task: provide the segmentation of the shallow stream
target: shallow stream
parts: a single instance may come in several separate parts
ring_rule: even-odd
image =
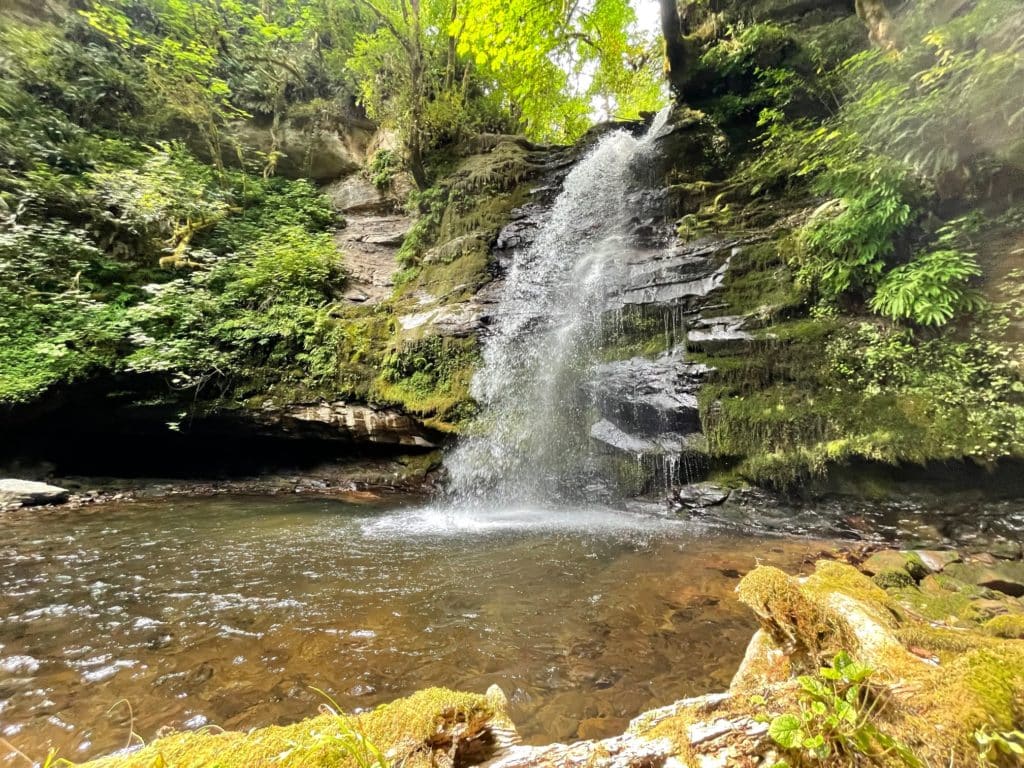
[[[821,541],[740,537],[707,531],[691,523],[610,509],[513,509],[466,513],[414,506],[408,498],[359,503],[307,498],[219,497],[146,501],[68,511],[22,511],[5,516],[0,556],[0,735],[37,760],[50,748],[75,761],[123,747],[132,729],[148,742],[162,726],[243,728],[294,721],[317,712],[322,688],[346,709],[369,707],[434,684],[481,692],[496,682],[512,698],[514,719],[529,742],[545,742],[619,733],[628,719],[653,706],[727,686],[755,626],[732,594],[739,577],[759,560],[795,570],[829,543]],[[25,764],[0,749],[0,764]]]

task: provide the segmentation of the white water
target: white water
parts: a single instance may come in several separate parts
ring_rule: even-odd
[[[660,113],[646,134],[639,138],[620,130],[606,135],[572,170],[532,246],[516,254],[505,281],[493,332],[484,343],[483,364],[473,380],[472,393],[482,408],[473,435],[466,437],[447,459],[451,492],[458,505],[484,509],[542,505],[583,497],[590,455],[588,411],[591,405],[581,386],[600,349],[601,321],[608,298],[620,284],[629,220],[634,213],[626,204],[626,190],[649,164],[651,146],[669,116],[667,110]]]

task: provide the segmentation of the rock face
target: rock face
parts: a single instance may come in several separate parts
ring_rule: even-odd
[[[331,124],[320,125],[317,120],[285,120],[277,131],[277,151],[284,154],[277,160],[276,173],[289,178],[305,178],[322,183],[333,181],[363,168],[367,161],[367,151],[376,130],[372,123],[354,118],[347,122],[325,121]],[[275,150],[275,136],[268,122],[248,120],[234,123],[228,128],[232,138],[240,144],[245,154],[253,156],[259,153],[268,154]],[[233,155],[227,154],[226,161],[234,160]]]
[[[393,409],[378,409],[371,406],[341,402],[319,402],[306,404],[292,404],[280,408],[270,406],[254,413],[253,418],[262,429],[275,436],[336,440],[351,443],[366,443],[432,449],[439,446],[438,436],[410,416]]]
[[[705,366],[686,362],[677,350],[654,359],[639,357],[600,365],[595,370],[595,377],[591,386],[598,407],[603,415],[631,431],[650,436],[666,432],[688,434],[700,431],[700,422],[695,391],[707,370]]]
[[[691,303],[696,299],[705,297],[721,285],[731,257],[737,247],[734,242],[704,240],[686,244],[678,243],[669,249],[654,251],[636,251],[629,254],[627,265],[628,275],[625,287],[618,299],[620,306],[671,305]]]
[[[349,302],[375,304],[387,298],[391,293],[394,283],[394,276],[400,266],[396,256],[404,238],[412,225],[412,218],[402,214],[374,212],[350,213],[346,219],[347,225],[335,234],[335,243],[342,253],[349,278],[344,298]]]
[[[69,491],[59,487],[40,482],[14,479],[0,479],[0,508],[54,504],[61,503],[69,497]]]
[[[395,201],[388,197],[362,174],[354,173],[348,177],[328,184],[321,188],[321,192],[327,196],[335,210],[345,214],[362,213],[388,213],[395,207]]]

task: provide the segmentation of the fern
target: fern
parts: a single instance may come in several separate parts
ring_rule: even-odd
[[[921,255],[908,264],[896,268],[886,273],[869,305],[873,311],[895,320],[909,320],[917,325],[938,326],[946,324],[960,312],[973,310],[981,305],[981,297],[968,286],[971,278],[979,276],[981,271],[973,255],[956,250],[940,250]]]

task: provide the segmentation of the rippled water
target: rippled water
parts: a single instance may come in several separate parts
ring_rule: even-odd
[[[731,595],[739,575],[760,559],[792,568],[822,543],[715,536],[685,523],[613,510],[509,510],[475,514],[435,509],[395,509],[395,501],[358,505],[335,500],[224,498],[142,502],[70,512],[25,511],[5,516],[0,565],[0,735],[34,758],[54,747],[75,760],[121,747],[129,734],[128,701],[134,712],[134,730],[148,741],[162,725],[187,728],[213,723],[230,729],[289,722],[315,713],[319,700],[310,686],[322,687],[347,708],[369,707],[431,684],[481,691],[496,682],[513,698],[515,718],[526,738],[538,742],[614,733],[643,709],[728,684],[754,625]]]

